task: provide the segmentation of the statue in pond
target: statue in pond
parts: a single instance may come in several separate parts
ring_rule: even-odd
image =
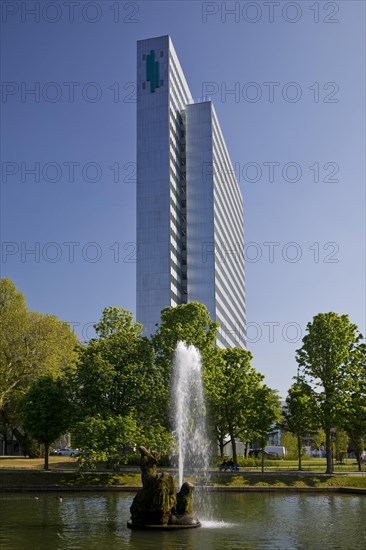
[[[140,463],[143,488],[137,493],[133,501],[130,509],[131,513],[131,519],[128,523],[129,528],[145,529],[152,528],[180,528],[199,527],[200,523],[196,516],[192,513],[192,497],[194,488],[192,484],[185,482],[182,486],[180,491],[176,494],[174,482],[172,475],[165,473],[159,474],[157,470],[158,460],[156,454],[149,452],[146,448],[141,446],[139,449],[141,456],[141,461]]]

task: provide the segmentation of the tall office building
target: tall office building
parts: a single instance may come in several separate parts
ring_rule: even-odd
[[[166,307],[194,301],[202,302],[207,306],[212,319],[220,323],[216,344],[221,347],[246,346],[243,208],[241,194],[213,105],[210,101],[197,102],[193,100],[170,37],[163,36],[139,41],[137,47],[137,320],[145,326],[146,335],[154,332],[160,320],[160,311]]]

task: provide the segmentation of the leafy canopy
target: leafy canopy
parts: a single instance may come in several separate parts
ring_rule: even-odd
[[[61,379],[54,380],[51,376],[44,376],[34,382],[20,402],[20,408],[22,415],[22,423],[25,430],[39,443],[45,445],[45,469],[48,469],[48,451],[49,445],[55,441],[68,430],[71,418],[71,407],[65,385]]]
[[[0,320],[1,324],[0,339],[0,410],[26,392],[30,385],[41,376],[47,375],[58,376],[64,371],[74,365],[77,359],[76,346],[78,342],[77,338],[70,328],[69,324],[60,320],[55,316],[28,311],[24,296],[9,279],[0,279]]]
[[[296,358],[302,373],[303,379],[316,388],[316,394],[319,408],[321,425],[325,432],[326,441],[327,473],[333,472],[331,441],[331,429],[342,425],[347,417],[350,405],[350,396],[362,371],[362,364],[359,360],[362,335],[358,332],[358,327],[350,322],[348,315],[339,315],[333,312],[328,313],[320,313],[314,317],[312,323],[307,324],[307,333],[303,339],[303,345],[296,353]]]
[[[109,307],[104,309],[101,320],[95,327],[97,338],[91,340],[81,354],[74,380],[75,399],[79,413],[74,431],[75,440],[83,450],[85,460],[105,460],[115,462],[129,448],[146,441],[146,434],[150,435],[154,441],[149,444],[166,445],[167,434],[163,424],[165,412],[161,408],[161,397],[165,391],[165,380],[153,361],[153,349],[148,339],[142,336],[142,325],[134,322],[132,313],[121,308]]]

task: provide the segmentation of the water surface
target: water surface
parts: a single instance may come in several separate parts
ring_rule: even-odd
[[[361,495],[340,495],[251,493],[210,493],[211,514],[200,513],[203,526],[198,529],[170,532],[140,532],[128,530],[126,526],[133,494],[116,492],[93,494],[88,493],[16,494],[0,496],[0,548],[6,550],[204,550],[268,549],[275,550],[317,549],[348,550],[359,550],[366,547],[366,498]]]

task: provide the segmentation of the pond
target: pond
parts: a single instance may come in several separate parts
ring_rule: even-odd
[[[366,547],[366,499],[363,495],[260,493],[212,493],[208,495],[211,511],[200,515],[203,527],[193,530],[169,532],[130,531],[126,527],[133,494],[120,492],[102,493],[3,494],[0,498],[0,548],[5,550],[156,550],[215,550],[256,549],[286,550],[307,549],[358,550]]]

